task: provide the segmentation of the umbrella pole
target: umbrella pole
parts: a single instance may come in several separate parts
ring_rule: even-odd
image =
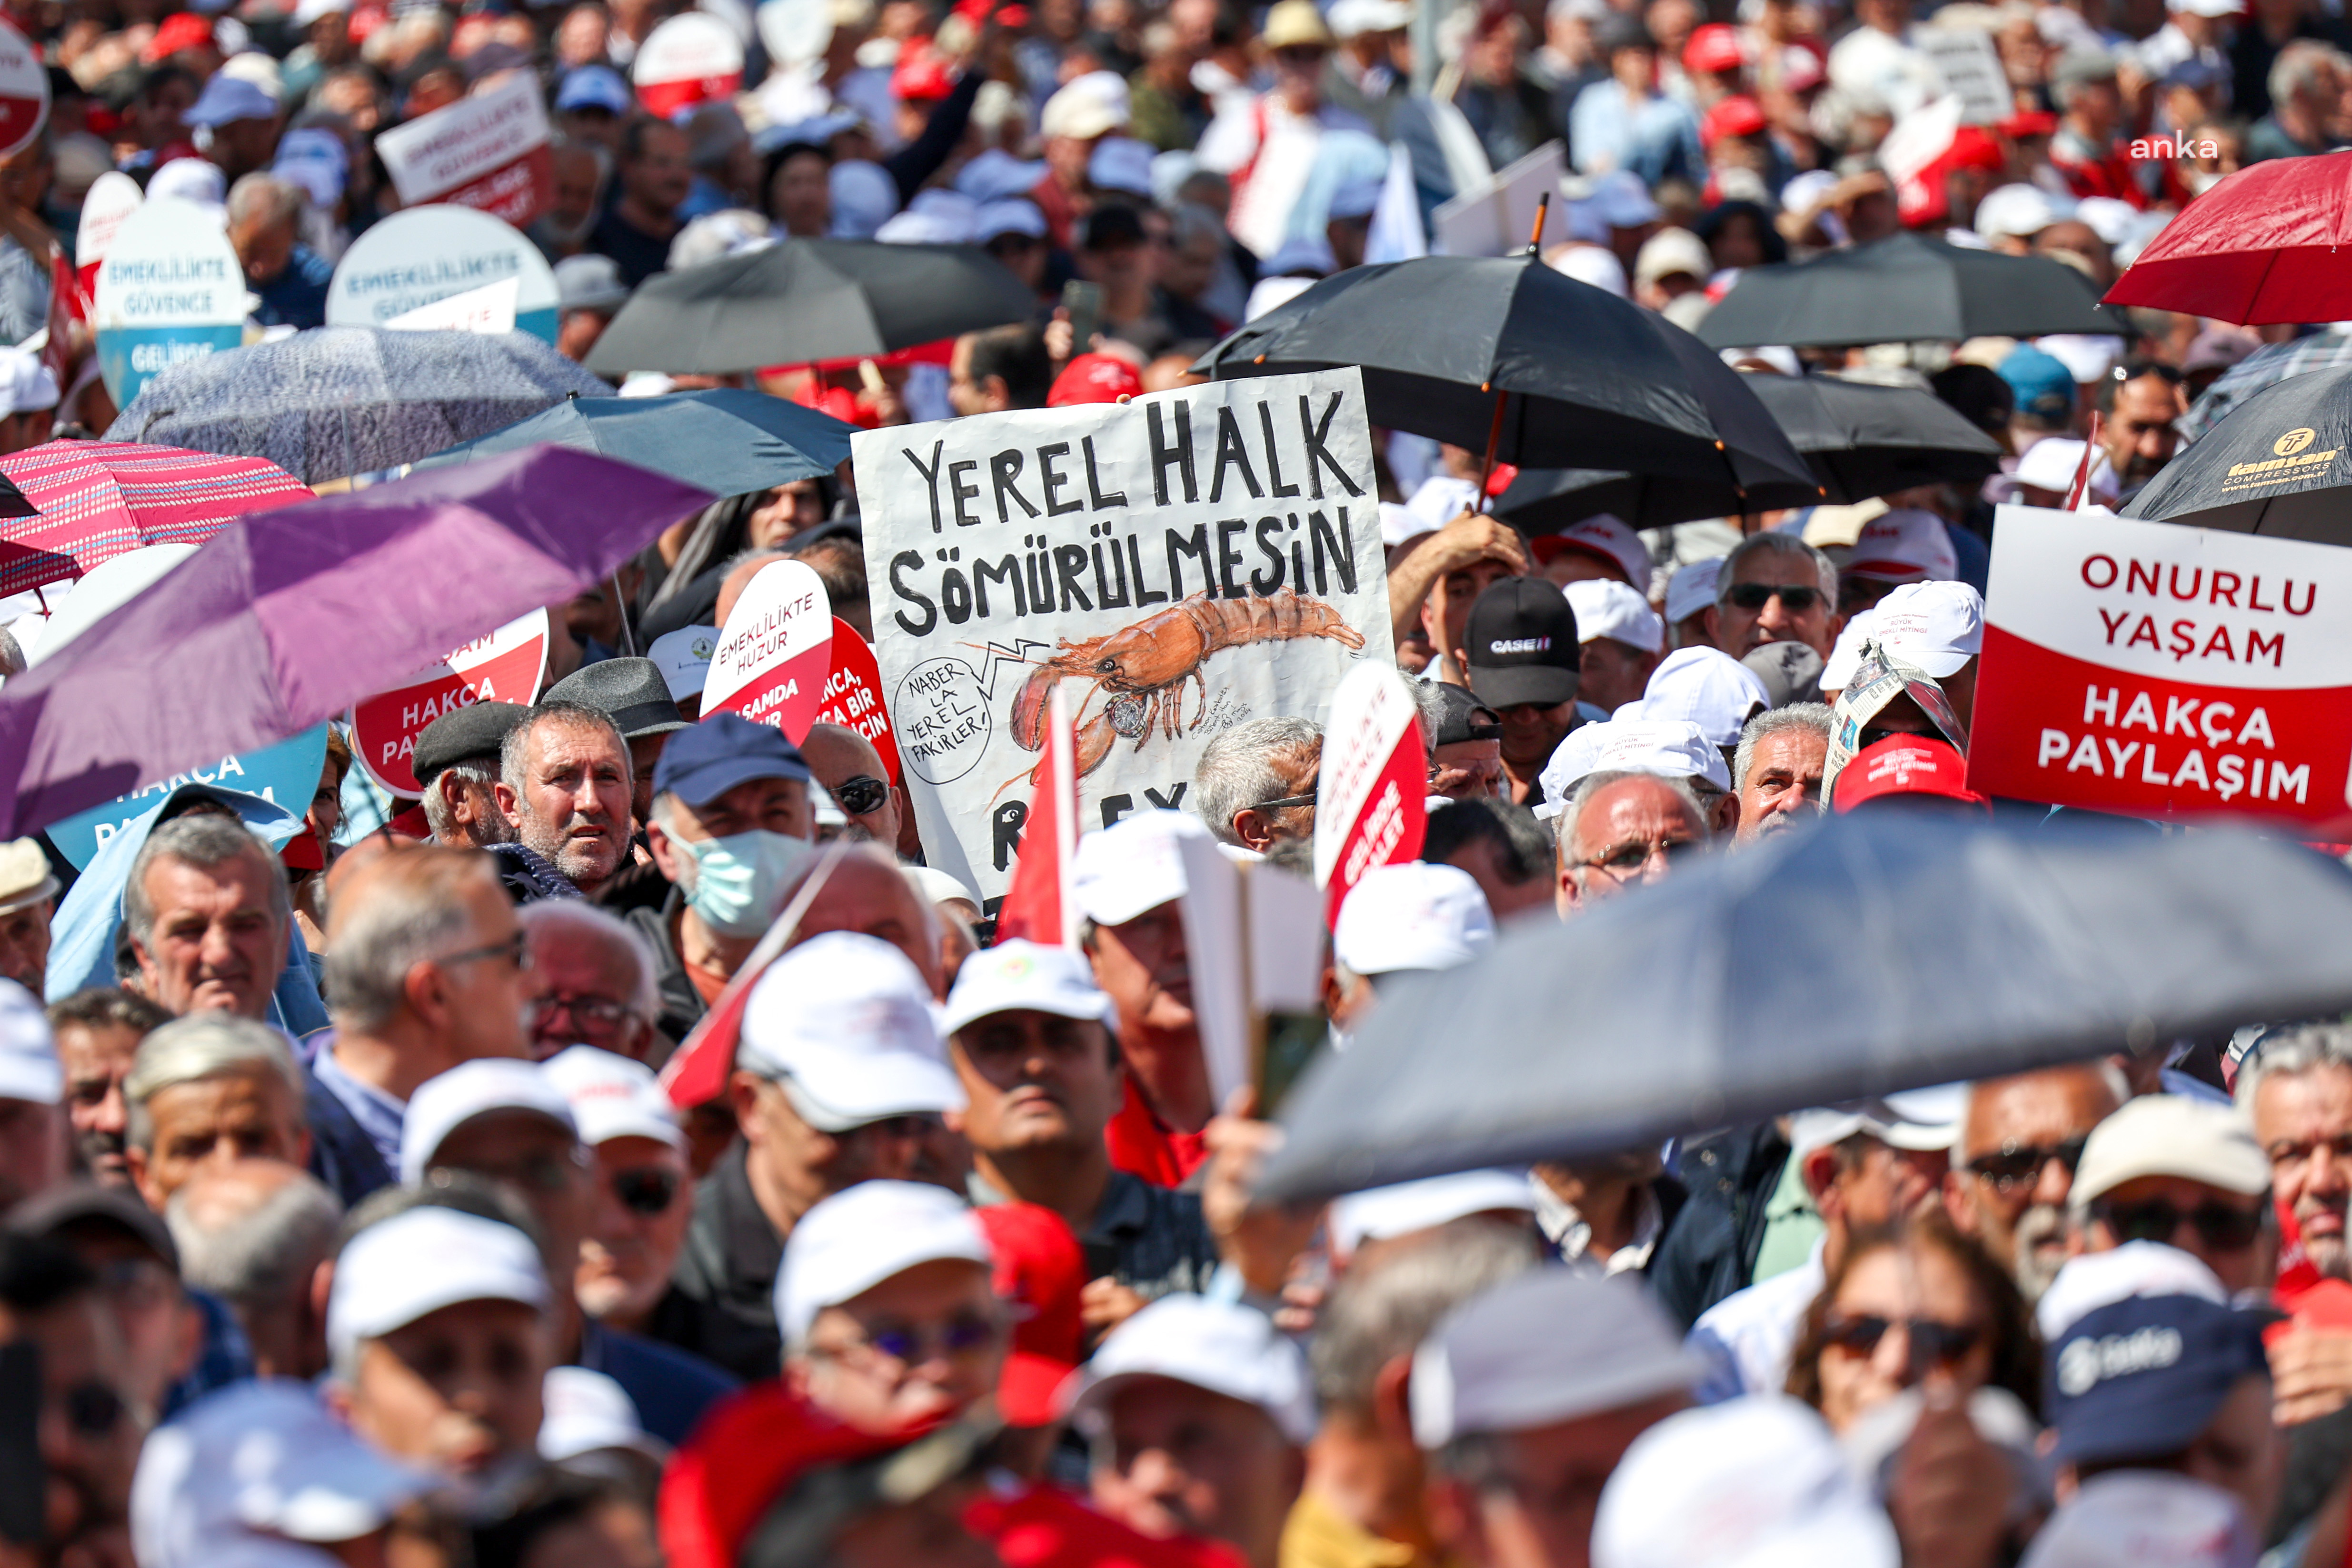
[[[1488,489],[1508,402],[1508,391],[1498,391],[1480,471],[1475,510],[1484,514],[1491,510]],[[1540,195],[1525,255],[1531,262],[1539,259],[1541,240],[1546,226],[1550,194],[1547,192]]]
[[[625,657],[635,657],[637,653],[627,606],[616,567],[610,580],[620,624],[622,652]]]

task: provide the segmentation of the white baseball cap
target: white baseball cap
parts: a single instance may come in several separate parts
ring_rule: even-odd
[[[1631,587],[1644,595],[1650,586],[1652,565],[1648,551],[1634,530],[1612,514],[1598,513],[1535,541],[1537,552],[1547,560],[1560,549],[1573,549],[1618,569]]]
[[[2209,1266],[2191,1254],[2158,1241],[2131,1241],[2104,1252],[2084,1253],[2067,1259],[2036,1304],[2036,1323],[2044,1344],[2056,1344],[2074,1324],[2095,1310],[2138,1296],[2190,1295],[2226,1306],[2230,1295]]]
[[[1100,924],[1119,925],[1183,896],[1189,886],[1177,840],[1189,837],[1211,838],[1207,827],[1189,813],[1159,809],[1128,815],[1110,827],[1081,836],[1076,847],[1073,874],[1074,895],[1082,913]]]
[[[1360,975],[1376,975],[1406,971],[1439,971],[1465,963],[1493,945],[1496,926],[1485,895],[1474,878],[1454,866],[1411,860],[1374,868],[1347,894],[1334,928],[1333,949],[1337,962]]]
[[[1042,111],[1040,128],[1043,135],[1088,141],[1127,127],[1130,115],[1130,97],[1126,82],[1109,70],[1082,74],[1049,97]]]
[[[1958,575],[1957,553],[1943,519],[1924,510],[1906,508],[1885,510],[1864,524],[1855,541],[1845,574],[1876,580],[1906,583],[1927,580],[1951,580]]]
[[[1589,579],[1566,584],[1562,589],[1571,607],[1580,644],[1603,636],[1654,655],[1664,650],[1666,625],[1639,592],[1625,584],[1605,579]]]
[[[873,1180],[857,1184],[812,1206],[794,1227],[774,1285],[775,1312],[787,1346],[800,1345],[821,1310],[850,1300],[885,1280],[925,1262],[955,1258],[991,1268],[993,1261],[985,1234],[968,1203],[931,1183]]]
[[[2023,184],[2011,184],[1990,191],[1978,206],[1974,226],[1979,237],[1989,240],[2005,237],[2027,238],[2071,215],[2073,202],[2055,197],[2035,186]]]
[[[1684,1568],[1696,1564],[1835,1563],[1843,1568],[1895,1568],[1902,1557],[1893,1524],[1858,1479],[1822,1416],[1797,1398],[1768,1393],[1675,1414],[1648,1429],[1628,1447],[1603,1488],[1594,1520],[1591,1547],[1592,1568]]]
[[[1366,1243],[1413,1234],[1475,1215],[1501,1212],[1534,1213],[1535,1202],[1527,1172],[1503,1169],[1482,1169],[1373,1188],[1339,1198],[1332,1204],[1326,1221],[1335,1256],[1347,1258]]]
[[[698,626],[678,628],[654,640],[646,652],[659,668],[673,701],[682,701],[687,696],[698,696],[703,691],[719,635],[716,627]]]
[[[1435,531],[1440,525],[1427,520],[1402,503],[1383,501],[1378,504],[1383,546],[1392,547]]]
[[[1871,633],[1889,657],[1940,680],[1957,672],[1982,650],[1984,602],[1973,585],[1955,581],[1933,581],[1906,584],[1897,588],[1871,609]]]
[[[1411,23],[1412,7],[1402,0],[1336,0],[1327,13],[1327,21],[1336,37],[1343,41],[1369,33],[1386,33],[1404,30]]]
[[[62,1100],[63,1076],[51,1031],[38,1001],[21,985],[12,981],[0,980],[0,1098],[53,1106]]]
[[[379,1338],[451,1305],[476,1300],[514,1301],[542,1310],[551,1298],[540,1254],[532,1240],[515,1226],[446,1207],[422,1206],[399,1213],[361,1231],[341,1252],[333,1272],[326,1333],[331,1351],[340,1362],[363,1340]]]
[[[1842,692],[1851,681],[1859,665],[1863,646],[1875,637],[1874,607],[1858,610],[1848,618],[1833,646],[1818,682],[1823,693]]]
[[[537,1063],[511,1058],[480,1058],[464,1063],[423,1083],[409,1100],[404,1120],[399,1164],[401,1183],[413,1185],[422,1178],[446,1139],[467,1121],[495,1110],[518,1110],[539,1113],[577,1135],[578,1127],[564,1094]]]
[[[1477,497],[1477,486],[1475,481],[1442,475],[1433,475],[1423,480],[1404,504],[1406,510],[1433,531],[1449,523],[1461,513],[1473,508]]]
[[[2242,0],[2167,0],[2167,9],[2170,12],[2182,12],[2211,18],[2230,17],[2239,15],[2244,9]]]
[[[1110,1024],[1116,1015],[1113,1002],[1096,985],[1090,966],[1079,954],[1061,946],[1048,946],[1024,939],[1012,939],[966,957],[948,998],[940,1027],[950,1036],[980,1018],[1004,1012],[1027,1010]]]
[[[2034,340],[2033,345],[2063,363],[2079,384],[2103,381],[2125,357],[2126,344],[2122,337],[2107,334],[2048,334]],[[2108,216],[2103,209],[2100,197],[2079,202],[2073,216],[2098,232],[2102,219]],[[2126,204],[2116,202],[2128,215],[2134,211]],[[2111,246],[2120,241],[2121,234],[2106,242]]]
[[[1097,1432],[1108,1426],[1110,1402],[1122,1388],[1139,1379],[1156,1377],[1185,1384],[1260,1408],[1291,1444],[1303,1447],[1313,1436],[1318,1417],[1304,1353],[1262,1312],[1249,1306],[1177,1292],[1159,1298],[1116,1328],[1063,1387],[1066,1411],[1082,1431]]]
[[[1703,1370],[1658,1309],[1634,1282],[1539,1268],[1507,1281],[1457,1308],[1415,1352],[1409,1399],[1415,1441],[1424,1451],[1440,1448],[1458,1436],[1529,1429],[1635,1405],[1691,1386]]]
[[[1892,1148],[1913,1152],[1948,1150],[1953,1142],[1966,1107],[1965,1086],[1955,1084],[1843,1102],[1835,1106],[1800,1110],[1790,1118],[1791,1162],[1801,1162],[1811,1152],[1863,1133]]]
[[[2252,1568],[2261,1557],[2260,1542],[2235,1494],[2175,1471],[2115,1469],[2084,1479],[2074,1496],[2053,1512],[2034,1536],[2021,1568]]]
[[[1682,272],[1703,283],[1714,273],[1715,265],[1706,244],[1687,229],[1671,226],[1660,229],[1644,241],[1636,257],[1633,278],[1637,285],[1652,284],[1663,278]]]
[[[889,943],[858,933],[835,931],[813,937],[775,960],[755,984],[746,1006],[738,1050],[739,1067],[778,1082],[802,1119],[821,1131],[844,1131],[894,1116],[961,1110],[967,1099],[945,1060],[937,1012],[921,975],[903,952]]]
[[[1670,778],[1702,778],[1721,791],[1730,790],[1730,774],[1720,748],[1710,742],[1696,724],[1683,719],[1625,718],[1578,726],[1559,745],[1538,777],[1545,799],[1534,811],[1539,818],[1557,816],[1580,779],[1600,772],[1649,773]]]
[[[667,1448],[645,1431],[637,1405],[621,1384],[609,1375],[584,1367],[569,1365],[550,1368],[542,1384],[543,1416],[535,1444],[541,1459],[557,1464],[602,1449],[625,1448],[642,1453],[660,1463],[668,1457]]]
[[[1628,296],[1628,279],[1622,261],[1604,243],[1588,243],[1580,233],[1579,241],[1555,250],[1547,263],[1563,275],[1625,300]],[[1605,241],[1608,236],[1608,225],[1596,219],[1590,225],[1598,239]],[[1572,216],[1571,230],[1587,226],[1577,224]]]
[[[1644,719],[1682,719],[1696,723],[1710,743],[1718,747],[1735,746],[1749,717],[1771,705],[1769,692],[1756,673],[1718,647],[1691,645],[1668,655],[1653,672],[1644,691],[1640,716]]]
[[[979,909],[982,901],[970,887],[951,874],[934,867],[921,866],[903,866],[899,868],[922,896],[935,904],[959,900]]]
[[[2021,457],[2012,477],[2016,484],[2059,492],[2062,496],[2070,492],[2082,464],[2086,443],[2078,439],[2052,437],[2036,441]],[[2085,499],[2112,502],[2119,494],[2119,483],[2103,449],[2094,456]]]
[[[0,397],[5,397],[8,415],[56,408],[60,396],[57,377],[40,356],[21,349],[12,347],[0,350]]]
[[[1687,563],[1677,570],[1669,582],[1665,596],[1664,619],[1674,626],[1715,605],[1717,584],[1726,557],[1719,555]]]
[[[592,1147],[622,1137],[646,1138],[683,1150],[687,1143],[670,1102],[651,1069],[635,1060],[585,1045],[572,1046],[547,1059],[541,1068],[543,1078],[568,1102],[581,1141]]]
[[[2200,1183],[2229,1193],[2252,1196],[2271,1190],[2271,1164],[2253,1134],[2250,1119],[2239,1110],[2177,1095],[2160,1094],[2133,1099],[2094,1128],[2086,1142],[2071,1187],[2070,1201],[2077,1211],[2122,1184],[2147,1176],[2168,1176]]]

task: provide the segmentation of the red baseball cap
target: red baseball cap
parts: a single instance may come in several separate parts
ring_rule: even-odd
[[[1990,810],[1990,798],[1965,787],[1965,759],[1949,742],[1929,737],[1904,734],[1885,737],[1856,754],[1839,773],[1833,791],[1833,809],[1843,815],[1873,802],[1896,797],[1932,797],[1964,802]]]
[[[1074,357],[1052,384],[1046,404],[1050,408],[1080,405],[1117,403],[1123,396],[1140,395],[1143,390],[1139,371],[1126,360],[1109,354],[1089,353]]]
[[[2057,115],[2048,110],[2025,110],[2014,114],[1996,123],[1995,129],[2001,136],[2016,139],[2053,134],[2058,126]]]
[[[179,12],[166,17],[158,26],[141,54],[142,64],[158,64],[183,50],[211,46],[215,41],[214,26],[206,18],[189,12]]]
[[[1765,114],[1754,99],[1741,95],[1724,98],[1707,110],[1701,123],[1702,142],[1710,147],[1724,136],[1743,137],[1759,134],[1767,128]]]
[[[1012,1345],[998,1388],[998,1408],[1009,1425],[1019,1427],[1046,1426],[1057,1420],[1056,1393],[1083,1359],[1084,1327],[1080,1298],[1087,1276],[1083,1250],[1069,1225],[1052,1210],[1027,1203],[1004,1203],[975,1210],[994,1260],[992,1288],[996,1296],[1013,1305],[1015,1317]]]
[[[1682,62],[1685,70],[1720,74],[1738,71],[1745,65],[1744,54],[1736,28],[1727,24],[1708,24],[1693,31],[1683,53]]]
[[[891,77],[891,92],[902,103],[935,102],[946,99],[953,89],[954,79],[929,39],[917,38],[904,44]]]

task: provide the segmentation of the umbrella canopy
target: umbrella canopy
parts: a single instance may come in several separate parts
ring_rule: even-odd
[[[312,485],[405,464],[539,413],[569,395],[609,395],[613,388],[530,334],[395,331],[369,327],[328,327],[183,363],[153,376],[106,434],[109,440],[151,441],[264,458]]]
[[[1967,249],[1908,232],[1801,262],[1748,268],[1699,325],[1698,337],[1714,348],[1767,345],[1846,346],[1911,341],[1961,341],[1979,336],[2028,337],[2048,333],[2114,334],[2128,331],[2119,315],[2100,309],[2095,287],[2073,268],[2046,258]]]
[[[2352,318],[2352,279],[2346,276],[2341,251],[2352,243],[2352,151],[2257,163],[2225,177],[2195,199],[2153,238],[2105,296],[2110,305],[2152,307],[2246,324],[2329,321]]]
[[[1391,992],[1347,1051],[1322,1061],[1291,1097],[1285,1141],[1260,1189],[1281,1199],[1328,1194],[1452,1171],[1657,1145],[1664,1137],[1851,1098],[2018,1071],[2249,1022],[2341,1011],[2352,999],[2339,934],[2352,920],[2352,871],[2291,842],[2231,828],[2162,837],[2136,824],[2060,818],[2032,831],[1866,812],[1686,868],[1656,886],[1633,889],[1564,924],[1518,927],[1471,964]]]
[[[593,586],[669,523],[710,503],[710,494],[626,465],[558,447],[542,447],[264,513],[224,532],[118,611],[0,692],[0,833],[16,837],[199,763],[270,744],[330,717],[533,607],[562,602]]]
[[[59,439],[0,458],[0,471],[40,510],[29,521],[0,528],[0,595],[19,593],[47,584],[78,577],[110,558],[150,544],[204,543],[236,517],[311,499],[311,492],[291,475],[267,460],[142,444]]]
[[[1759,487],[1746,499],[1748,511],[1815,503],[1847,504],[1925,484],[1942,482],[1974,484],[1997,470],[2002,447],[1936,396],[1912,389],[1867,385],[1833,377],[1752,374],[1747,382],[1808,463],[1821,489],[1795,486]],[[1570,470],[1523,470],[1496,506],[1496,514],[1534,533],[1555,530],[1600,512],[1611,512],[1639,529],[1726,515],[1740,509],[1739,500],[1702,478]]]
[[[645,398],[571,397],[519,423],[425,458],[415,465],[418,471],[467,462],[548,442],[630,463],[722,495],[742,494],[833,472],[849,455],[852,426],[817,410],[751,390],[719,388]]]
[[[2126,517],[2351,546],[2352,542],[2352,365],[2292,377],[2252,395],[2168,464],[2123,510]]]
[[[728,374],[776,365],[870,357],[1030,319],[1037,309],[1035,295],[1011,272],[978,247],[797,239],[656,276],[636,289],[588,355],[591,367],[602,373]]]
[[[1507,394],[1496,456],[1521,467],[1601,467],[1712,481],[1738,496],[1775,482],[1814,489],[1810,472],[1740,376],[1688,333],[1610,293],[1575,281],[1528,258],[1433,258],[1352,268],[1320,282],[1232,334],[1196,363],[1194,371],[1223,380],[1360,366],[1371,423],[1484,451],[1501,393]]]
[[[2175,424],[2184,442],[2195,442],[2252,396],[2284,380],[2338,366],[2352,366],[2352,334],[2332,330],[2258,349],[2213,381]]]

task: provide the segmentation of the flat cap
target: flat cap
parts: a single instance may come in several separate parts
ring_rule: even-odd
[[[606,659],[583,667],[545,691],[543,700],[572,702],[601,710],[610,716],[625,739],[630,741],[688,729],[659,666],[651,658],[632,657]]]
[[[478,702],[446,713],[430,723],[419,733],[412,757],[412,771],[421,785],[429,787],[437,773],[454,763],[474,757],[498,755],[509,732],[519,726],[529,710],[524,705],[504,702]]]

